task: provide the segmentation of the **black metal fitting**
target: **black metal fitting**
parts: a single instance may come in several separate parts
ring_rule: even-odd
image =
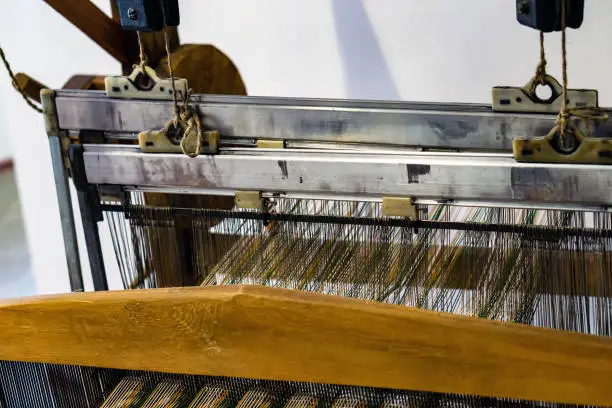
[[[73,182],[77,191],[79,206],[91,272],[94,290],[108,290],[108,285],[106,277],[104,264],[97,222],[102,221],[103,216],[99,193],[96,185],[88,183],[85,170],[84,161],[84,149],[82,145],[73,144],[68,147],[67,155],[71,166]]]
[[[584,0],[516,0],[516,14],[518,22],[523,25],[545,32],[561,31],[562,27],[562,1],[565,1],[565,20],[566,27],[575,29],[580,27],[583,21],[584,7]]]
[[[67,153],[70,163],[73,183],[79,195],[79,201],[85,198],[86,204],[91,211],[91,215],[94,221],[98,222],[103,220],[103,216],[100,205],[100,197],[96,186],[88,183],[85,170],[83,157],[84,149],[82,145],[76,145],[74,144],[69,146]]]
[[[117,3],[122,27],[127,30],[135,30],[147,32],[163,30],[164,26],[174,27],[179,25],[180,21],[178,0],[117,0]]]

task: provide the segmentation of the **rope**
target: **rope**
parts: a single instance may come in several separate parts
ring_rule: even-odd
[[[173,115],[175,127],[179,128],[178,127],[178,122],[180,118],[181,113],[181,109],[179,107],[175,83],[171,57],[170,44],[167,23],[165,8],[162,0],[158,0],[161,8],[163,21],[163,31],[167,61],[168,69],[171,81],[172,92],[173,100]],[[187,94],[183,97],[187,98]]]
[[[183,136],[180,142],[181,152],[191,158],[197,157],[200,154],[202,145],[202,136],[201,123],[197,112],[193,112],[187,108],[181,114],[181,119],[187,123]],[[187,142],[192,139],[195,138],[195,149],[193,152],[189,152],[187,148]],[[188,101],[191,93],[189,91],[185,102],[188,106]]]
[[[24,89],[20,87],[12,70],[4,52],[0,45],[0,56],[7,71],[10,77],[12,82],[12,86],[17,90],[28,105],[39,113],[43,113],[43,110],[33,102],[33,100],[25,93]]]
[[[544,32],[540,31],[540,60],[536,68],[535,77],[536,83],[542,85],[546,85],[546,75],[547,77],[546,68],[547,62],[545,57],[544,38]]]
[[[565,137],[570,121],[572,117],[579,119],[585,127],[586,137],[591,137],[590,121],[604,121],[608,119],[608,115],[600,109],[595,107],[568,108],[568,99],[567,92],[568,86],[567,63],[566,30],[566,2],[563,0],[561,3],[561,9],[562,29],[561,33],[562,71],[562,107],[557,119],[557,128],[561,138],[561,142],[566,146],[570,146],[570,140]],[[576,135],[578,130],[577,126],[573,124],[574,135]]]
[[[562,108],[558,118],[560,134],[563,140],[566,131],[570,115],[567,106],[567,89],[568,85],[567,70],[567,61],[566,38],[566,4],[565,0],[561,0],[561,7],[562,31],[561,35],[562,69]]]
[[[148,63],[148,58],[145,51],[144,46],[142,39],[141,32],[137,30],[137,37],[139,49],[139,56],[140,62],[139,66],[144,69],[144,68]]]
[[[174,112],[173,110],[175,125],[178,120],[181,111],[178,102],[177,95],[171,57],[170,49],[169,36],[165,25],[163,31],[167,58],[169,75],[170,75],[172,91],[173,98]]]
[[[189,107],[189,103],[191,90],[188,90],[186,95],[183,95],[183,100],[181,106],[179,103],[175,84],[170,47],[170,42],[165,10],[162,0],[160,0],[160,6],[162,10],[162,14],[164,26],[163,30],[166,54],[168,66],[168,70],[171,82],[173,99],[173,117],[175,128],[179,129],[179,121],[187,123],[180,144],[181,151],[189,157],[193,158],[200,155],[202,144],[202,136],[201,123],[197,112],[193,112]],[[187,150],[187,143],[195,137],[195,149],[192,153]]]

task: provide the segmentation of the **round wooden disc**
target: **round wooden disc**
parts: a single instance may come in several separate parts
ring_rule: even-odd
[[[238,70],[232,61],[222,52],[211,44],[187,44],[179,47],[171,56],[173,73],[177,77],[187,79],[189,87],[193,93],[236,95],[246,95],[246,88]],[[169,77],[167,56],[160,61],[156,70],[161,77]]]

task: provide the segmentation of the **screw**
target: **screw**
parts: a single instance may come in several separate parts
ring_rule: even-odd
[[[137,10],[133,8],[129,8],[127,12],[128,16],[130,20],[135,21],[138,19],[138,14]]]
[[[518,7],[517,7],[519,14],[526,15],[528,15],[530,12],[530,2],[528,1],[520,1],[522,2],[518,3]]]

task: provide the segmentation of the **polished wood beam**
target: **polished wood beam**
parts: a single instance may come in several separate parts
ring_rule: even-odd
[[[114,21],[98,8],[90,0],[43,0],[58,12],[121,63],[128,63],[129,59],[126,50],[126,35],[120,24]]]
[[[180,373],[367,386],[593,405],[612,405],[612,388],[609,383],[612,373],[612,339],[433,312],[317,294],[253,286],[204,287],[85,293],[28,298],[0,303],[0,359]]]

